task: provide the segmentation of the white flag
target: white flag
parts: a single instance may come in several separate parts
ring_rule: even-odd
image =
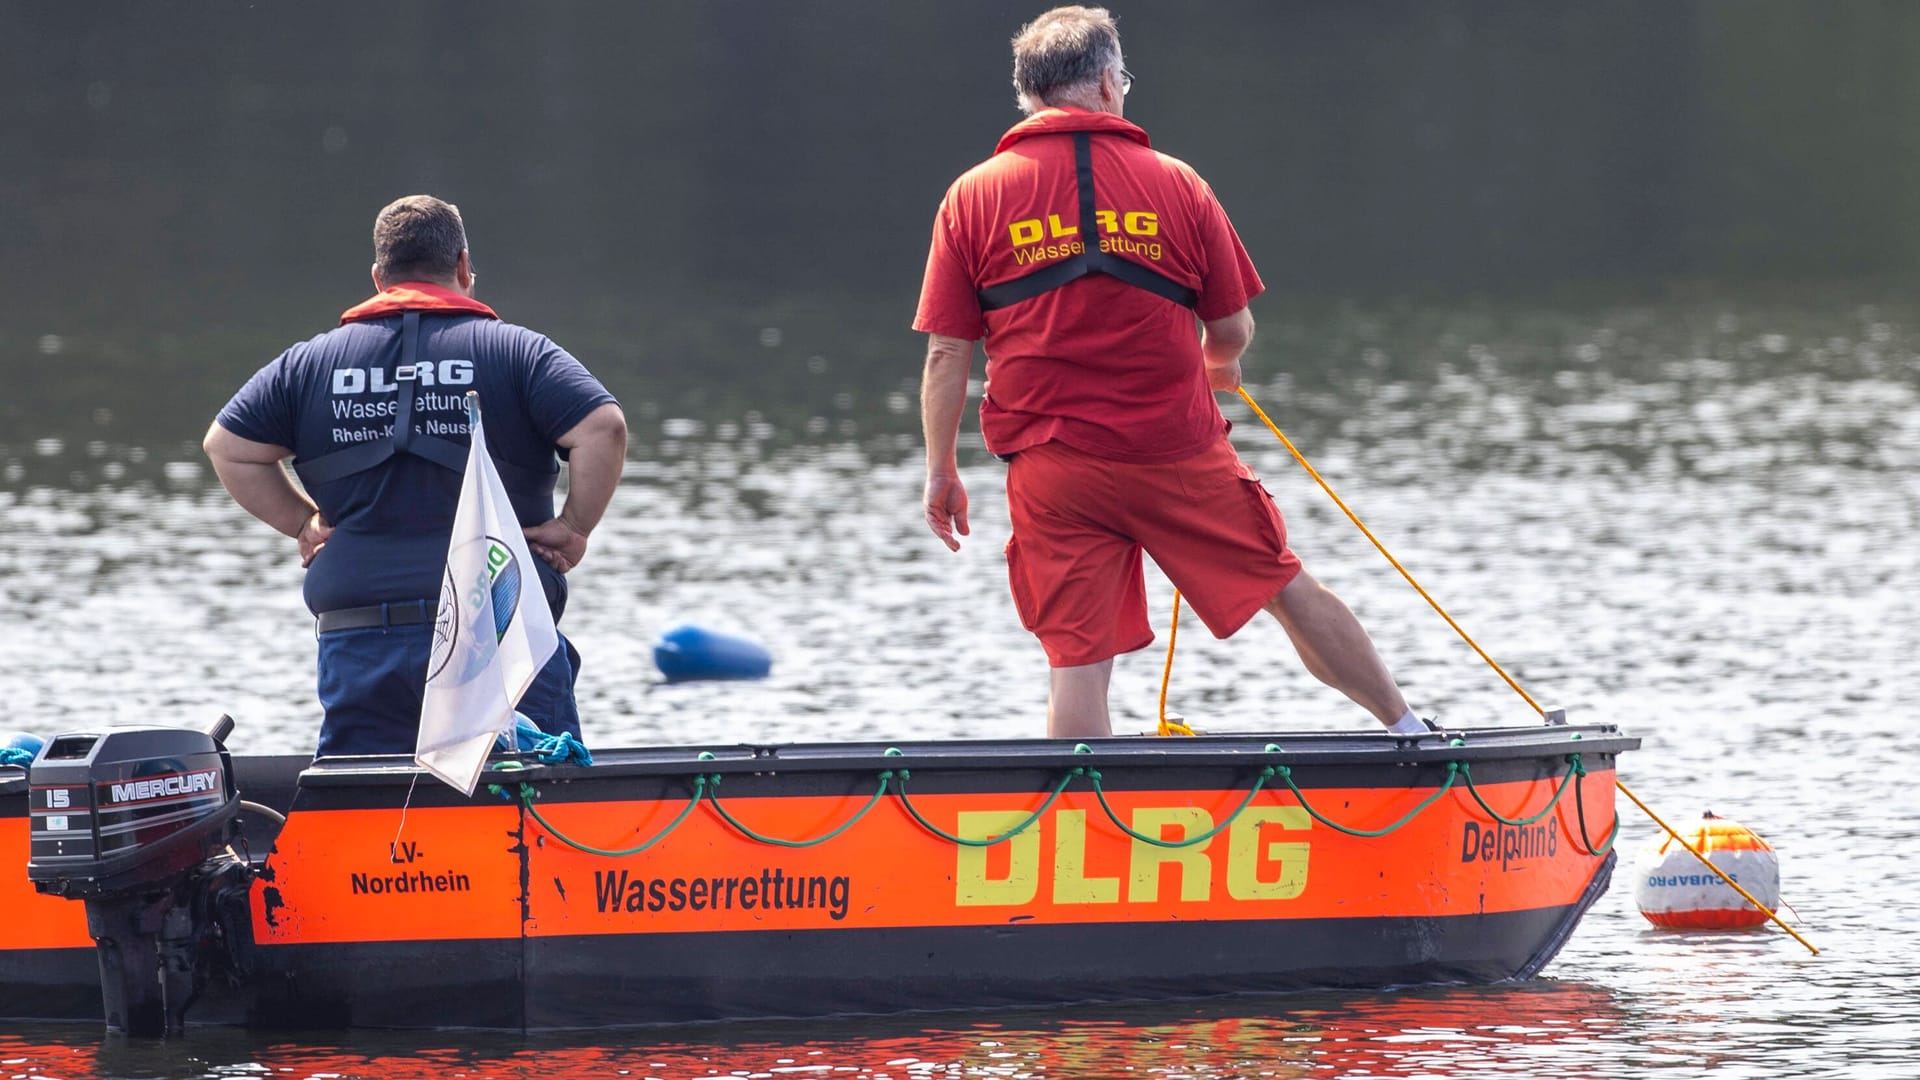
[[[472,443],[450,540],[414,760],[438,778],[470,796],[498,735],[512,725],[515,705],[558,646],[558,637],[535,564],[501,480],[486,449],[476,394],[467,394]]]

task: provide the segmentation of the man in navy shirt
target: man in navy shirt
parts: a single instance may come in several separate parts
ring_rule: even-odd
[[[458,208],[429,195],[399,198],[379,212],[374,229],[376,295],[344,313],[338,327],[291,348],[256,373],[220,411],[203,442],[221,482],[243,509],[299,542],[307,606],[317,616],[319,697],[325,712],[316,756],[413,752],[436,612],[469,441],[465,393],[478,392],[487,441],[530,547],[556,621],[565,607],[566,573],[578,564],[622,474],[627,434],[623,412],[611,394],[576,359],[543,335],[505,322],[474,297],[474,273]],[[561,646],[521,699],[519,710],[548,732],[580,734],[573,689],[580,655],[562,635]],[[568,498],[556,516],[553,495],[561,457],[569,462]],[[297,488],[281,465],[289,457],[301,483]]]

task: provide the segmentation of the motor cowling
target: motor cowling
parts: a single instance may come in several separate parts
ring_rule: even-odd
[[[216,732],[169,728],[120,728],[62,734],[49,741],[28,768],[31,815],[28,876],[39,892],[83,901],[99,957],[104,1005],[109,1029],[137,1035],[173,1034],[183,1029],[185,1011],[215,968],[223,966],[250,945],[251,922],[231,917],[236,892],[243,898],[253,871],[229,846],[239,835],[239,798],[233,786],[231,759],[219,740],[231,724],[225,717]]]

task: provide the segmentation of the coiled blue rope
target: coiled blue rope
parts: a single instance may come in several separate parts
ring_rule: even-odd
[[[534,744],[530,751],[541,763],[551,765],[561,764],[592,765],[594,761],[589,750],[570,733],[543,737]]]

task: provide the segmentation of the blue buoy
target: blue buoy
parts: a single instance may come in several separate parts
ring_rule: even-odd
[[[34,734],[25,731],[9,730],[0,732],[0,765],[17,765],[23,767],[31,763],[45,745],[45,740]]]
[[[771,669],[771,654],[762,644],[742,637],[721,633],[690,624],[684,624],[665,631],[654,644],[653,652],[656,665],[669,682],[709,679],[747,679],[765,677]]]

